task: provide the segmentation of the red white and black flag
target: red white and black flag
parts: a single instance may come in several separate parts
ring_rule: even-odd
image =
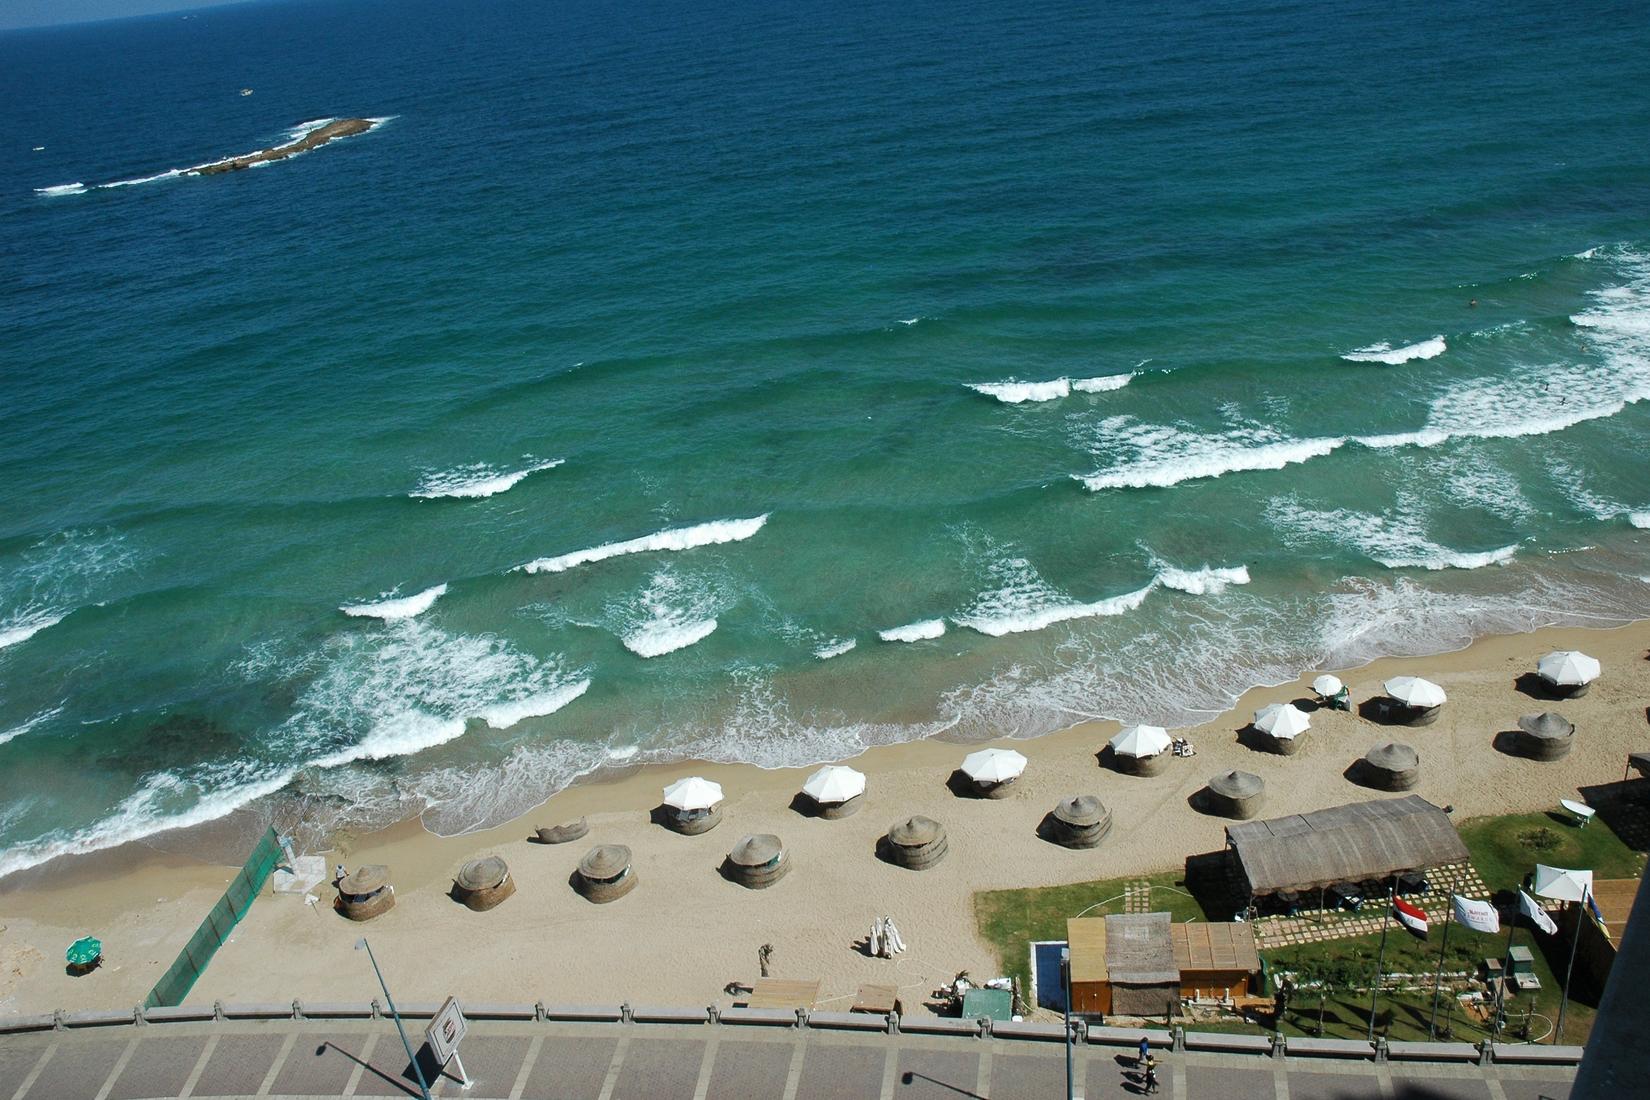
[[[1428,917],[1424,910],[1402,898],[1393,898],[1393,916],[1411,932],[1421,939],[1428,935]]]

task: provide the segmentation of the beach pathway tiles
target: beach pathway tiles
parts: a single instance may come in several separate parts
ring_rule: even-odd
[[[957,1100],[961,1097],[977,1096],[976,1089],[980,1055],[971,1051],[927,1049],[905,1049],[900,1052],[894,1087],[894,1096],[900,1100]]]
[[[521,1095],[525,1098],[553,1097],[557,1100],[597,1100],[603,1089],[618,1041],[613,1039],[545,1037]]]
[[[645,1041],[633,1041],[627,1049],[615,1088],[612,1094],[613,1100],[693,1100],[705,1049],[704,1041],[649,1039]]]
[[[1063,1054],[1057,1057],[1037,1057],[996,1053],[993,1057],[990,1069],[989,1100],[1037,1100],[1065,1096],[1065,1062]]]
[[[286,1056],[270,1090],[274,1095],[333,1096],[343,1094],[353,1073],[360,1064],[361,1054],[371,1037],[361,1033],[330,1035],[307,1033],[299,1035],[297,1041]]]
[[[783,1096],[794,1051],[793,1044],[778,1042],[740,1042],[723,1040],[718,1046],[708,1086],[707,1100],[758,1100],[762,1098]]]
[[[1373,1100],[1382,1096],[1380,1081],[1372,1074],[1358,1074],[1302,1072],[1289,1073],[1288,1083],[1290,1100],[1362,1100],[1367,1097]]]
[[[804,1055],[795,1100],[860,1100],[881,1095],[882,1081],[888,1052],[884,1047],[810,1044]]]
[[[47,1100],[51,1098],[96,1097],[130,1041],[129,1035],[120,1038],[82,1042],[61,1042],[26,1095],[35,1100]]]
[[[194,1036],[170,1036],[143,1040],[136,1047],[107,1095],[107,1100],[164,1100],[178,1096],[182,1091],[208,1041],[208,1035]]]
[[[1186,1070],[1186,1091],[1190,1100],[1276,1100],[1277,1093],[1274,1075],[1271,1069],[1244,1069],[1187,1065]]]
[[[223,1035],[219,1039],[192,1091],[194,1097],[217,1097],[250,1095],[257,1092],[283,1046],[283,1035],[253,1036]]]
[[[466,1098],[470,1100],[508,1100],[522,1065],[531,1047],[532,1039],[525,1037],[472,1035],[463,1041],[459,1055],[473,1085],[467,1092],[463,1088],[456,1063],[449,1062],[443,1072],[445,1083],[440,1095]],[[366,1095],[359,1086],[355,1095]],[[431,1081],[432,1094],[436,1093],[436,1084]]]

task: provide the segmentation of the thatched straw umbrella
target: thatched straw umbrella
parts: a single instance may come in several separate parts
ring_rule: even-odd
[[[1402,743],[1387,741],[1376,746],[1367,753],[1360,763],[1360,779],[1368,786],[1387,791],[1408,791],[1418,784],[1420,763],[1418,754],[1414,748]]]
[[[980,797],[997,799],[1009,796],[1011,786],[1024,771],[1028,760],[1023,754],[1011,749],[988,748],[969,754],[963,761],[961,770],[968,779],[975,794]]]
[[[539,843],[551,845],[565,843],[584,837],[589,831],[587,819],[582,817],[576,821],[551,827],[538,827],[535,831]]]
[[[1116,769],[1126,774],[1141,776],[1154,776],[1163,771],[1173,755],[1169,752],[1172,742],[1166,730],[1161,727],[1146,725],[1133,725],[1122,728],[1108,743]]]
[[[1519,746],[1523,753],[1533,759],[1541,761],[1554,761],[1568,755],[1573,746],[1575,726],[1555,712],[1545,712],[1538,715],[1524,715],[1519,720]]]
[[[367,921],[391,909],[395,903],[393,887],[389,884],[388,868],[383,865],[365,865],[336,883],[339,895],[334,906],[340,914],[353,921]]]
[[[814,803],[817,816],[827,819],[839,819],[855,814],[862,804],[866,781],[864,774],[846,765],[825,765],[815,772],[804,782],[803,791]]]
[[[1298,752],[1303,743],[1300,736],[1310,728],[1310,721],[1306,714],[1290,703],[1273,703],[1256,712],[1253,722],[1253,727],[1268,738],[1267,745],[1273,752],[1283,755],[1292,755]]]
[[[1241,820],[1252,818],[1259,810],[1264,798],[1264,782],[1259,776],[1246,772],[1233,770],[1215,775],[1208,782],[1207,787],[1210,805],[1217,813]]]
[[[515,893],[516,887],[505,861],[495,854],[467,861],[454,878],[458,900],[474,911],[485,911],[495,907]]]
[[[1112,814],[1095,795],[1080,795],[1067,798],[1058,803],[1050,815],[1049,836],[1055,842],[1072,849],[1085,849],[1097,847],[1109,832],[1112,822]]]
[[[916,870],[928,868],[939,862],[949,849],[944,827],[931,819],[921,816],[913,816],[890,827],[887,834],[888,854],[891,861],[901,866]]]
[[[1436,721],[1441,705],[1447,701],[1447,696],[1441,687],[1425,679],[1411,676],[1401,676],[1387,680],[1382,687],[1389,698],[1388,711],[1392,721],[1413,726],[1429,725]]]
[[[628,847],[621,845],[601,845],[592,849],[581,859],[574,877],[575,888],[591,902],[600,904],[616,900],[631,891],[637,883],[638,876],[631,866],[632,854]]]
[[[721,821],[720,803],[723,799],[722,787],[717,783],[695,776],[676,781],[664,789],[665,821],[670,828],[685,835],[697,835],[708,831]]]
[[[780,838],[772,834],[756,834],[743,837],[733,848],[727,858],[728,873],[733,880],[750,889],[762,889],[772,885],[789,872],[791,865]]]
[[[1577,651],[1556,651],[1543,656],[1537,663],[1537,673],[1550,694],[1559,697],[1571,698],[1585,695],[1601,672],[1601,665],[1596,659]]]

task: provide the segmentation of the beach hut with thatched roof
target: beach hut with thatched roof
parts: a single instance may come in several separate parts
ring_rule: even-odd
[[[1011,792],[1011,787],[1024,771],[1028,758],[1013,749],[987,748],[972,753],[965,757],[961,767],[962,774],[969,780],[972,791],[979,797],[995,799],[1006,798]]]
[[[697,835],[708,831],[721,821],[722,787],[717,783],[695,776],[679,780],[664,788],[663,806],[665,823],[673,830],[686,835]]]
[[[1436,721],[1441,707],[1448,699],[1442,687],[1423,678],[1411,676],[1400,676],[1385,681],[1383,688],[1387,696],[1386,713],[1389,720],[1396,723],[1417,726],[1429,725]]]
[[[863,795],[866,788],[866,776],[854,768],[843,765],[824,765],[807,778],[803,786],[803,793],[814,803],[816,816],[826,819],[840,819],[854,814],[864,802]]]
[[[364,865],[337,882],[338,896],[335,906],[340,914],[353,921],[367,921],[393,908],[395,901],[394,891],[389,881],[388,867],[383,865]]]
[[[1140,776],[1155,776],[1165,769],[1172,755],[1170,751],[1172,740],[1164,728],[1150,725],[1133,725],[1122,728],[1108,743],[1114,766],[1122,773]]]
[[[1419,782],[1419,755],[1412,746],[1388,740],[1372,748],[1360,761],[1357,778],[1366,786],[1388,791],[1405,791],[1413,789]]]
[[[1270,751],[1283,755],[1292,755],[1298,752],[1304,743],[1301,737],[1310,727],[1310,721],[1306,714],[1290,703],[1273,703],[1256,712],[1252,726],[1263,737],[1265,747]]]
[[[574,875],[574,885],[578,892],[592,902],[600,904],[614,901],[633,890],[638,880],[637,872],[632,868],[632,851],[625,845],[600,845],[593,848],[582,858]]]
[[[1518,748],[1523,755],[1538,761],[1555,761],[1568,755],[1573,747],[1575,726],[1556,712],[1545,712],[1537,715],[1524,715],[1519,720]]]
[[[470,909],[480,912],[492,909],[515,893],[516,887],[505,861],[496,854],[466,861],[455,877],[455,897]]]
[[[1572,698],[1584,695],[1590,690],[1591,683],[1598,678],[1601,672],[1601,665],[1596,659],[1578,651],[1555,651],[1545,655],[1537,662],[1537,674],[1549,694],[1561,698]]]
[[[1051,812],[1048,823],[1048,837],[1056,843],[1072,849],[1087,849],[1097,847],[1109,833],[1112,823],[1111,811],[1094,795],[1078,795],[1061,800]]]
[[[914,870],[922,870],[937,864],[949,850],[944,828],[937,821],[918,815],[896,823],[890,827],[886,836],[888,858],[895,864]]]
[[[773,834],[754,834],[743,837],[733,848],[727,858],[727,873],[734,881],[750,889],[763,889],[772,885],[787,874],[791,866],[791,862],[779,837]]]
[[[1218,814],[1240,820],[1248,820],[1257,813],[1264,800],[1264,781],[1257,775],[1243,771],[1231,770],[1212,776],[1207,785],[1207,802],[1212,811]]]

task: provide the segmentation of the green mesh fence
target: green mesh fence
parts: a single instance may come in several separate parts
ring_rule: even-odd
[[[271,827],[255,845],[251,854],[228,888],[190,939],[178,957],[152,989],[145,1001],[147,1007],[180,1005],[214,955],[249,909],[281,858],[281,851],[275,831]]]

